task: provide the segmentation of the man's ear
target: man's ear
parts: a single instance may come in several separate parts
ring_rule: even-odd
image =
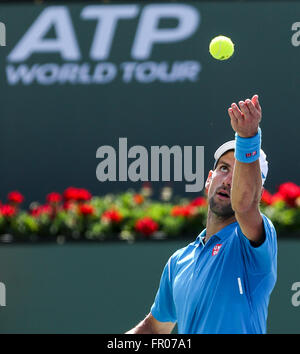
[[[205,184],[205,192],[206,196],[208,194],[208,190],[211,182],[213,172],[214,171],[210,170],[206,181]]]

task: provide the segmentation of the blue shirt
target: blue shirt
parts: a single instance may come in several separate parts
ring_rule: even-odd
[[[242,232],[238,222],[232,222],[210,238],[204,246],[202,239],[206,233],[205,228],[194,242],[174,253],[169,259],[163,271],[155,301],[151,308],[151,313],[160,322],[178,322],[178,333],[189,334],[206,333],[210,334],[221,333],[266,333],[267,312],[270,294],[276,282],[277,268],[277,247],[276,232],[272,222],[262,213],[265,233],[265,240],[260,246],[254,247]]]

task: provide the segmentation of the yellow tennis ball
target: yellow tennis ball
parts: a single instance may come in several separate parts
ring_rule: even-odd
[[[230,38],[221,35],[212,39],[209,46],[209,51],[212,56],[216,59],[221,60],[226,60],[231,57],[234,52],[234,45]]]

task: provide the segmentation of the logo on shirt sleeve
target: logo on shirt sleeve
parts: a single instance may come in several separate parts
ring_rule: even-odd
[[[222,245],[223,244],[216,244],[213,248],[212,252],[212,256],[213,256],[217,255]]]

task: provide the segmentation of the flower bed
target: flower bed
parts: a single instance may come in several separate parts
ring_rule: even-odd
[[[186,235],[193,235],[194,239],[205,226],[207,210],[207,199],[201,196],[192,200],[185,198],[173,198],[171,188],[167,187],[163,188],[160,200],[155,200],[151,198],[152,191],[150,185],[145,185],[139,193],[129,191],[119,194],[110,194],[103,196],[92,196],[90,192],[81,188],[69,187],[61,194],[54,192],[47,195],[45,204],[31,203],[28,210],[23,210],[21,206],[25,197],[17,191],[10,192],[7,197],[7,202],[0,205],[0,234],[4,240],[27,241],[34,239],[60,241],[68,239],[77,240],[121,240],[134,241],[140,239],[165,239],[176,238]],[[271,219],[279,234],[283,232],[297,234],[300,238],[300,186],[288,181],[279,186],[278,190],[274,195],[264,189],[261,201],[261,211]]]

